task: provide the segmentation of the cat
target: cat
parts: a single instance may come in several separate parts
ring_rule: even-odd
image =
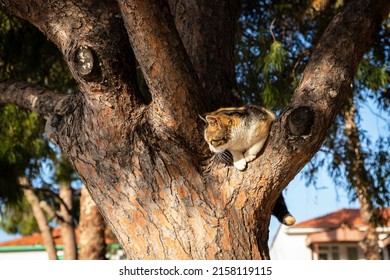
[[[204,132],[204,137],[211,151],[218,154],[225,153],[226,151],[230,152],[233,158],[233,164],[238,170],[243,171],[247,167],[247,163],[254,160],[263,147],[269,135],[272,124],[276,117],[274,113],[262,107],[254,105],[250,105],[242,107],[238,107],[222,108],[207,114],[202,119],[207,123]],[[280,195],[275,204],[273,211],[273,215],[277,217],[280,222],[291,227],[295,222],[295,218],[290,214],[284,201],[284,197]]]
[[[205,119],[207,125],[204,133],[204,137],[209,146],[210,150],[215,153],[221,153],[227,150],[232,154],[233,160],[233,164],[237,169],[241,171],[245,169],[248,162],[253,161],[264,145],[268,137],[271,126],[275,118],[274,113],[262,107],[253,105],[236,108],[222,108],[216,111],[206,114]]]

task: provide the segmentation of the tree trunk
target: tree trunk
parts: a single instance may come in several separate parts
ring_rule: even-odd
[[[388,1],[354,0],[332,21],[315,50],[291,102],[274,123],[270,136],[262,154],[243,172],[214,161],[203,140],[202,123],[197,116],[216,107],[236,104],[231,58],[223,64],[223,58],[232,53],[232,36],[218,36],[216,28],[231,27],[237,16],[234,3],[228,4],[190,0],[191,12],[185,13],[186,1],[118,1],[118,5],[110,0],[94,2],[93,10],[85,2],[73,1],[58,2],[34,1],[2,1],[7,10],[31,22],[44,32],[61,50],[80,89],[80,94],[58,98],[56,94],[19,83],[0,83],[1,101],[19,104],[47,116],[46,135],[67,154],[105,219],[130,259],[269,259],[268,242],[268,228],[273,205],[285,187],[318,150],[327,134],[330,126],[351,92],[351,83],[359,62],[372,40],[382,19],[390,9]],[[150,104],[145,102],[137,87],[133,53],[138,61],[152,96]],[[208,41],[211,35],[221,48],[231,49],[213,52]],[[188,33],[193,21],[194,25],[193,37]],[[217,90],[213,91],[213,76],[216,80]],[[196,9],[196,3],[201,3],[202,8]],[[188,19],[190,24],[181,26]]]
[[[79,254],[79,260],[101,260],[106,259],[105,226],[103,218],[100,214],[98,210],[96,205],[89,194],[87,189],[83,186],[81,190],[80,203],[80,220],[78,228],[79,228],[79,247],[80,245]]]
[[[77,260],[77,244],[76,240],[75,229],[72,212],[73,206],[72,197],[73,199],[73,191],[69,184],[70,183],[60,183],[59,197],[62,199],[63,203],[60,204],[60,208],[59,215],[61,219],[59,223],[61,229],[61,233],[64,245],[64,260]]]
[[[34,216],[36,220],[43,239],[44,245],[47,252],[50,260],[57,260],[57,253],[53,237],[51,233],[51,229],[48,223],[44,213],[40,206],[40,201],[38,197],[31,188],[25,188],[29,185],[26,178],[20,178],[21,185],[24,186],[23,191],[24,195],[31,206]]]
[[[373,183],[369,178],[368,173],[365,167],[365,162],[361,147],[359,136],[359,131],[355,120],[356,110],[355,105],[352,103],[351,107],[344,113],[345,131],[348,138],[347,149],[351,166],[347,167],[348,171],[348,177],[349,179],[355,187],[360,204],[360,215],[366,228],[365,232],[365,236],[361,243],[366,259],[371,260],[380,260],[380,250],[378,241],[378,234],[376,231],[376,225],[371,222],[374,213],[374,209],[370,199],[369,193]]]

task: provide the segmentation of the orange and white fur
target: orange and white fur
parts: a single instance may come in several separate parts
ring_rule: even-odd
[[[253,105],[236,108],[222,108],[210,113],[206,114],[205,119],[207,125],[204,132],[204,137],[208,144],[211,151],[215,153],[221,153],[227,150],[233,155],[233,163],[236,168],[241,171],[245,169],[248,162],[253,161],[264,145],[268,137],[271,126],[276,116],[270,111],[262,107]]]

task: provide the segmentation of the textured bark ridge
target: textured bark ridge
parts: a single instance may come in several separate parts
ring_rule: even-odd
[[[333,20],[314,52],[292,101],[274,123],[264,152],[242,172],[212,160],[205,146],[199,114],[218,107],[236,104],[238,99],[234,94],[232,51],[232,36],[218,36],[217,26],[227,25],[229,30],[233,30],[232,24],[237,18],[235,1],[217,5],[210,1],[117,1],[70,1],[49,3],[45,1],[1,1],[7,10],[29,21],[45,33],[61,50],[80,88],[80,93],[73,96],[54,96],[48,107],[36,106],[50,100],[44,92],[35,95],[35,102],[28,102],[34,87],[0,82],[1,102],[14,102],[48,117],[47,136],[61,147],[73,164],[107,223],[115,234],[130,259],[268,259],[268,228],[273,205],[284,188],[318,150],[329,128],[351,90],[351,83],[361,57],[367,49],[383,16],[390,10],[387,1],[354,0]],[[137,85],[133,52],[139,63],[152,96],[152,101],[146,105]],[[214,51],[208,39],[216,46],[227,46],[225,50]],[[25,92],[19,101],[17,92]],[[10,94],[11,85],[16,95]]]

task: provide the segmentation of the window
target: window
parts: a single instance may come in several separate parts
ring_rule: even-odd
[[[351,246],[347,247],[347,254],[348,260],[357,260],[358,258],[358,250],[356,246]]]
[[[328,254],[324,253],[319,253],[319,258],[317,259],[322,260],[328,260]]]
[[[339,251],[339,247],[337,246],[332,246],[331,251],[333,261],[334,260],[339,260],[340,258]]]
[[[341,260],[339,259],[348,260],[358,260],[361,256],[361,250],[357,244],[355,243],[338,243],[340,244],[334,243],[324,243],[326,244],[319,245],[317,251],[318,260]]]
[[[338,246],[333,246],[321,245],[317,248],[319,249],[318,258],[320,260],[338,260],[340,259],[339,248]]]

